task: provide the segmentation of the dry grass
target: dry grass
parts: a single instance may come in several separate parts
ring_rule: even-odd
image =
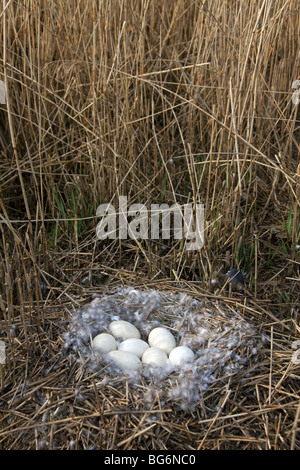
[[[229,2],[218,0],[207,4],[191,0],[69,1],[62,3],[41,0],[3,1],[0,29],[3,46],[0,77],[7,85],[7,103],[0,108],[0,226],[2,241],[0,249],[0,338],[5,341],[10,355],[0,372],[0,447],[5,448],[89,448],[196,449],[200,448],[299,449],[299,373],[291,362],[291,342],[299,336],[299,235],[300,225],[299,106],[292,102],[292,83],[300,78],[299,35],[300,18],[297,1],[269,0]],[[90,299],[92,294],[119,283],[149,288],[185,290],[193,295],[236,308],[273,338],[253,379],[220,395],[217,386],[204,398],[199,410],[191,414],[162,408],[157,400],[150,411],[134,410],[134,392],[128,385],[123,389],[102,387],[96,377],[86,377],[83,382],[76,380],[76,372],[61,356],[61,333],[67,329],[72,310]],[[100,203],[112,201],[116,207],[119,195],[126,195],[130,203],[205,203],[205,247],[197,252],[186,252],[184,243],[177,240],[111,240],[103,242],[96,239],[96,208]],[[223,287],[223,276],[231,264],[249,272],[246,294],[236,294]],[[216,278],[219,284],[212,288],[211,279]]]
[[[136,386],[135,382],[114,374],[109,378],[104,365],[93,372],[72,360],[68,354],[62,353],[64,344],[62,337],[68,330],[68,322],[75,303],[80,307],[89,303],[90,296],[79,299],[75,290],[71,301],[45,307],[45,321],[42,331],[30,331],[30,344],[26,339],[24,324],[21,318],[16,318],[8,347],[8,364],[2,368],[2,409],[0,438],[2,447],[6,449],[60,449],[145,450],[250,449],[298,449],[299,389],[299,366],[293,363],[290,328],[284,321],[280,326],[259,304],[250,301],[246,307],[242,299],[212,302],[195,292],[194,297],[204,300],[205,309],[215,315],[226,306],[229,314],[239,309],[243,317],[262,333],[270,338],[258,356],[237,374],[230,374],[224,377],[216,375],[216,379],[192,409],[184,411],[171,399],[167,400],[150,387],[151,398],[147,398],[146,388],[149,382]],[[174,283],[164,283],[164,288],[191,294],[192,290],[188,284],[174,288]],[[141,285],[145,287],[147,280],[143,279]],[[106,291],[100,288],[98,295]],[[167,377],[165,387],[170,382]]]

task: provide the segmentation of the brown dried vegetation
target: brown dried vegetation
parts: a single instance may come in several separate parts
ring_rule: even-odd
[[[295,81],[300,79],[299,56],[300,19],[297,0],[253,0],[203,2],[195,0],[123,0],[101,1],[3,0],[0,24],[3,52],[0,61],[0,78],[7,87],[7,103],[0,106],[0,226],[2,242],[0,248],[0,338],[6,344],[6,363],[0,366],[0,449],[205,449],[300,449],[299,430],[299,366],[292,361],[292,342],[299,337],[299,204],[300,200],[299,129],[300,105],[295,103]],[[100,294],[119,284],[184,292],[206,301],[213,309],[220,302],[240,312],[271,340],[248,382],[229,383],[226,390],[214,384],[194,412],[179,411],[168,402],[163,408],[157,396],[148,410],[137,402],[136,391],[126,380],[105,384],[95,375],[79,376],[77,368],[62,355],[63,337],[73,311],[89,301],[93,293]],[[205,247],[189,253],[181,240],[96,240],[96,206],[106,201],[118,206],[118,195],[128,196],[128,203],[203,203],[205,207]],[[243,293],[232,293],[224,283],[224,272],[232,265],[248,272],[247,285]]]

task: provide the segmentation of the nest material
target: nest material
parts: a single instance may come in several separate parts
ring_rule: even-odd
[[[145,292],[130,288],[119,288],[114,292],[93,300],[90,305],[74,314],[70,323],[69,332],[64,335],[66,349],[70,350],[70,359],[79,363],[79,374],[98,372],[98,376],[108,382],[114,378],[118,378],[124,388],[124,377],[130,382],[130,387],[137,389],[138,401],[142,401],[148,409],[155,396],[159,396],[162,405],[177,406],[184,410],[192,410],[200,401],[204,391],[213,383],[218,381],[220,389],[227,386],[229,378],[236,380],[246,380],[249,369],[257,359],[258,352],[262,347],[264,339],[238,312],[230,312],[205,306],[203,302],[196,300],[185,294],[175,294],[150,290]],[[160,326],[169,328],[175,337],[177,345],[186,345],[195,352],[195,360],[179,368],[171,369],[152,366],[144,366],[141,372],[122,372],[114,364],[107,361],[105,357],[92,351],[91,346],[91,339],[101,332],[107,332],[109,323],[119,319],[129,321],[137,327],[146,342],[152,328]]]
[[[113,292],[100,294],[89,304],[70,313],[70,305],[65,304],[64,311],[45,313],[46,322],[42,331],[25,336],[16,320],[15,336],[7,346],[7,364],[1,368],[0,447],[4,449],[101,449],[105,450],[126,449],[158,450],[231,449],[300,449],[298,430],[299,408],[299,376],[296,365],[291,361],[293,351],[289,349],[289,341],[277,324],[263,323],[260,312],[245,308],[242,316],[231,304],[221,304],[204,300],[199,301],[181,293],[153,292],[117,289]],[[155,325],[170,326],[178,341],[187,344],[198,352],[194,368],[162,376],[148,369],[138,375],[121,373],[106,362],[94,359],[89,346],[90,336],[106,326],[116,316],[138,324],[143,336]],[[209,350],[211,360],[204,354]]]

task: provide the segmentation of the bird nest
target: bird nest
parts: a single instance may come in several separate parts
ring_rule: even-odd
[[[6,339],[6,363],[0,366],[0,449],[46,449],[157,450],[238,449],[299,449],[298,428],[299,410],[299,361],[293,361],[291,328],[282,321],[275,321],[273,313],[255,303],[240,303],[226,299],[212,301],[203,296],[194,294],[192,288],[175,290],[174,286],[160,291],[155,284],[152,289],[139,290],[131,287],[118,287],[103,290],[92,297],[77,296],[62,304],[44,306],[44,321],[38,330],[23,321],[34,317],[16,316]],[[142,339],[146,339],[150,330],[158,326],[165,326],[172,332],[178,345],[184,344],[192,349],[195,354],[194,362],[180,368],[168,369],[146,366],[136,372],[120,371],[106,357],[92,353],[91,340],[98,333],[107,329],[110,322],[117,319],[129,321],[139,329]]]
[[[77,376],[81,378],[92,373],[105,384],[123,389],[128,383],[134,392],[136,407],[142,406],[146,409],[150,408],[155,400],[159,398],[161,407],[170,406],[183,410],[194,410],[201,402],[203,395],[214,383],[220,393],[227,388],[229,382],[248,379],[253,364],[258,361],[264,342],[264,337],[237,312],[206,305],[203,301],[197,300],[184,293],[174,294],[155,290],[141,291],[131,288],[117,288],[115,291],[94,299],[89,305],[74,313],[70,322],[68,331],[64,335],[64,348],[70,360],[78,365]],[[140,332],[142,339],[147,340],[150,331],[157,327],[167,327],[176,339],[176,345],[188,346],[196,354],[193,361],[179,367],[159,367],[147,364],[137,371],[122,371],[104,355],[94,354],[91,345],[91,339],[101,332],[107,332],[109,323],[115,320],[125,320],[135,325]]]

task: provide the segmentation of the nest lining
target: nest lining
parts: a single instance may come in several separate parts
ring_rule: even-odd
[[[154,398],[159,396],[161,406],[176,404],[182,410],[193,409],[201,400],[202,395],[214,383],[218,382],[221,390],[231,380],[247,380],[252,364],[257,361],[265,340],[250,323],[245,320],[239,312],[232,312],[195,299],[183,293],[160,292],[156,290],[142,291],[129,287],[119,287],[101,297],[96,296],[90,304],[75,312],[70,321],[68,331],[63,335],[65,352],[72,361],[77,363],[79,375],[95,373],[105,384],[124,387],[127,381],[136,395],[137,402],[141,401],[150,408]],[[186,345],[195,352],[195,361],[180,368],[161,368],[148,365],[143,367],[141,371],[122,371],[114,364],[109,362],[106,357],[92,351],[91,339],[99,333],[108,331],[109,322],[120,319],[132,322],[139,330],[143,338],[146,342],[150,331],[157,326],[169,327],[176,339],[176,345]]]

